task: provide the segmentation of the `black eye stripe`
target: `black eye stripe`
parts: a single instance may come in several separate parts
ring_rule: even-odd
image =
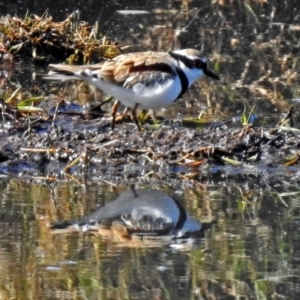
[[[180,61],[186,65],[186,67],[190,68],[190,69],[194,67],[203,69],[207,69],[207,63],[204,59],[204,61],[199,58],[193,59],[193,60],[183,55],[177,54],[179,53],[169,52],[170,56]]]
[[[169,55],[177,60],[178,60],[185,64],[186,66],[187,67],[191,69],[194,65],[193,61],[186,57],[186,56],[178,54],[178,53],[173,52],[169,52]]]
[[[205,62],[200,59],[196,59],[192,62],[194,62],[195,67],[205,69],[207,68],[207,62]]]

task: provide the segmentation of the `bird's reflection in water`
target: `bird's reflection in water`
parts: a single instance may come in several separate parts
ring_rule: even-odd
[[[76,220],[70,220],[53,223],[49,226],[56,232],[87,231],[99,232],[102,237],[112,239],[121,242],[126,242],[126,246],[137,246],[137,241],[144,246],[150,246],[166,244],[180,245],[181,244],[195,244],[200,241],[203,236],[205,230],[209,227],[211,223],[203,223],[191,217],[186,211],[181,203],[163,191],[152,189],[133,189],[122,193],[113,201],[108,203],[97,211],[86,217]]]

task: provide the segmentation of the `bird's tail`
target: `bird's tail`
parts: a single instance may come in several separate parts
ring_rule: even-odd
[[[56,80],[63,81],[74,80],[78,80],[81,79],[76,76],[74,76],[66,75],[55,72],[50,71],[46,76],[43,76],[43,79],[48,80]]]
[[[101,69],[102,64],[100,63],[101,64],[87,65],[77,66],[73,65],[61,64],[50,64],[49,66],[50,70],[48,74],[46,76],[42,77],[47,80],[59,80],[63,81],[68,80],[74,80],[83,79],[85,78],[81,78],[80,73],[83,71],[89,70],[89,72],[94,71],[92,70],[97,70]]]

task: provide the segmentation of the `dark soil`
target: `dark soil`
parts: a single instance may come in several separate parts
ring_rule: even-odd
[[[54,115],[34,116],[21,113],[2,103],[2,120],[0,162],[0,173],[7,175],[17,175],[27,176],[34,179],[44,179],[55,181],[61,177],[78,176],[85,179],[88,174],[90,180],[105,180],[114,182],[128,180],[154,182],[161,181],[179,180],[188,184],[196,182],[204,176],[217,176],[221,174],[228,176],[258,175],[269,179],[274,177],[278,179],[279,174],[295,173],[299,164],[300,131],[291,127],[264,128],[247,125],[232,129],[225,124],[221,124],[202,129],[185,128],[179,124],[164,122],[159,129],[152,129],[149,124],[145,124],[145,131],[140,132],[132,122],[128,122],[117,125],[115,131],[110,129],[111,117],[98,112],[84,114],[60,112],[59,108]]]

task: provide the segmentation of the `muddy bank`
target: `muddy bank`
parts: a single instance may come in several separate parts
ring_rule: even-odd
[[[47,114],[28,117],[2,103],[2,117],[5,121],[1,131],[0,172],[4,175],[20,175],[38,179],[45,179],[53,181],[72,176],[82,178],[88,175],[89,180],[104,180],[111,181],[138,180],[151,182],[177,180],[190,182],[198,179],[202,176],[214,176],[221,173],[231,175],[251,174],[257,176],[263,174],[267,178],[276,177],[278,172],[294,174],[299,164],[298,152],[300,137],[300,130],[282,125],[272,128],[255,127],[250,124],[233,127],[229,122],[215,124],[203,129],[184,128],[181,123],[174,123],[167,120],[163,121],[159,128],[153,128],[148,122],[144,125],[145,131],[141,132],[137,130],[136,126],[130,121],[118,124],[114,130],[110,129],[111,117],[103,113],[94,114],[92,119],[86,120],[86,114],[79,113],[70,115],[57,110],[53,116]]]

